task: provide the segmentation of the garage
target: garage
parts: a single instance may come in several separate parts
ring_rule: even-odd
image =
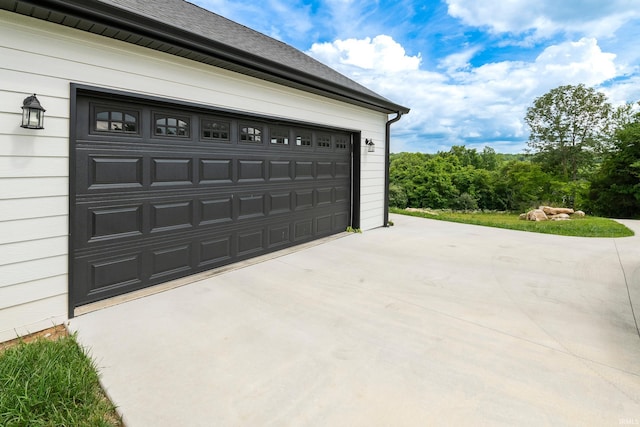
[[[356,228],[365,232],[388,224],[389,159],[392,126],[410,109],[388,99],[287,44],[184,0],[0,0],[0,50],[4,59],[0,82],[0,251],[0,341],[42,330],[93,310],[192,281],[228,265]],[[24,122],[27,99],[38,100],[41,122]]]
[[[71,299],[74,307],[123,294],[340,232],[351,224],[352,186],[352,134],[348,131],[159,101],[80,90],[77,95],[71,158],[74,165],[71,182]]]

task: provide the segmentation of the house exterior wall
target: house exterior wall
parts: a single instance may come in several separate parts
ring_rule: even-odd
[[[363,139],[374,138],[377,152],[369,153],[361,146],[361,228],[365,230],[382,226],[384,203],[384,134],[387,115],[355,106],[118,41],[0,10],[0,172],[0,342],[61,323],[67,318],[68,266],[70,84],[75,83],[259,114],[360,131]],[[34,92],[46,110],[44,130],[28,130],[20,127],[22,100]]]

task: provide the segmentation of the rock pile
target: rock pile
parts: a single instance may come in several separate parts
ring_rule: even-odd
[[[538,208],[522,214],[518,217],[523,220],[538,221],[543,221],[550,220],[554,221],[569,220],[573,217],[584,217],[585,213],[582,211],[575,211],[569,208],[558,208],[546,206],[541,206]]]

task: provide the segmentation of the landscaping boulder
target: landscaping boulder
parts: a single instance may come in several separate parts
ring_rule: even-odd
[[[584,217],[585,213],[582,211],[575,211],[569,208],[556,208],[548,206],[540,206],[539,208],[520,215],[518,219],[524,220],[539,221],[543,221],[548,219],[557,221],[562,220],[570,220],[571,216],[580,217]]]
[[[570,208],[558,208],[547,206],[540,206],[539,209],[545,211],[543,212],[547,215],[570,214],[574,214],[574,210]]]
[[[532,221],[543,221],[548,220],[548,218],[544,211],[540,209],[536,209],[530,211],[526,213],[526,219]]]

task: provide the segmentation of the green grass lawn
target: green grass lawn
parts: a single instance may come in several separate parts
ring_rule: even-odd
[[[15,427],[99,426],[110,427],[122,425],[113,405],[105,396],[98,381],[98,376],[94,364],[78,345],[74,336],[64,336],[54,341],[40,338],[28,343],[23,341],[0,351],[0,426]]]
[[[625,226],[611,219],[595,217],[572,218],[568,221],[543,221],[539,222],[520,220],[518,214],[504,213],[486,213],[440,212],[433,211],[427,212],[412,212],[392,207],[389,212],[393,213],[439,220],[486,226],[516,230],[559,235],[585,237],[624,237],[633,236],[634,232]]]

